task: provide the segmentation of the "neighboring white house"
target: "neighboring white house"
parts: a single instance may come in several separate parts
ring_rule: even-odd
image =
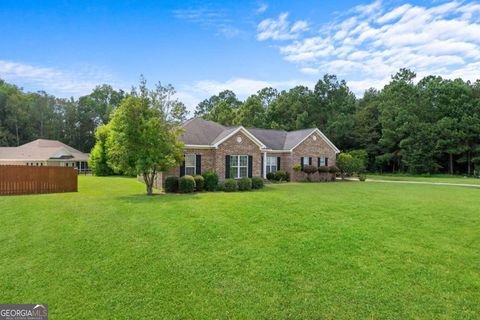
[[[39,166],[54,166],[75,167],[81,172],[85,172],[89,171],[87,162],[89,157],[89,155],[73,148],[59,141],[42,139],[38,139],[17,147],[0,147],[0,165],[16,165]]]

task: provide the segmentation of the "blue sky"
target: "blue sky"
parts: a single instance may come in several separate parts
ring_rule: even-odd
[[[0,78],[21,86],[30,91],[43,90],[62,97],[77,96],[89,93],[96,84],[108,83],[118,88],[128,89],[138,83],[139,74],[144,74],[150,84],[159,81],[173,84],[178,92],[178,96],[192,110],[199,101],[228,88],[234,91],[242,98],[266,86],[287,89],[299,84],[313,86],[317,79],[327,72],[336,74],[347,81],[352,90],[359,95],[370,86],[379,88],[387,82],[391,74],[401,67],[413,68],[420,76],[432,73],[450,78],[461,77],[472,80],[480,77],[480,3],[476,1],[226,1],[219,2],[181,1],[17,1],[0,0]]]

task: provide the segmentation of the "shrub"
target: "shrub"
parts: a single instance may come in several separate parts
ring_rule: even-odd
[[[182,193],[191,193],[195,191],[195,180],[192,176],[188,175],[184,175],[186,176],[182,176],[179,180],[179,191]]]
[[[204,189],[204,180],[203,176],[199,175],[198,175],[194,176],[196,191],[203,191]]]
[[[223,182],[219,182],[216,187],[215,190],[216,191],[224,191],[225,189],[224,184]]]
[[[289,181],[289,173],[285,171],[281,170],[275,172],[274,177],[276,181]]]
[[[325,166],[322,166],[318,167],[318,172],[321,173],[328,173],[329,171],[329,167]]]
[[[303,169],[303,173],[304,172],[308,174],[312,174],[316,172],[318,171],[316,170],[318,170],[316,166],[310,165],[305,165]]]
[[[217,190],[217,186],[219,182],[218,174],[216,172],[212,171],[208,171],[203,174],[204,182],[204,186],[205,190],[210,191],[215,191]]]
[[[366,175],[363,173],[359,174],[358,177],[359,181],[360,181],[364,182],[366,179]]]
[[[330,166],[332,167],[329,167],[329,172],[332,173],[336,174],[339,170],[338,167],[334,166]]]
[[[238,190],[241,191],[248,191],[252,189],[252,181],[250,178],[246,177],[241,179],[238,181]]]
[[[224,188],[223,188],[225,192],[232,192],[237,191],[238,188],[237,181],[233,179],[226,179],[223,184]]]
[[[297,163],[298,164],[293,165],[292,168],[295,172],[300,172],[302,167],[301,166],[301,165]]]
[[[275,180],[275,173],[273,172],[269,172],[268,174],[267,172],[266,178],[269,180]]]
[[[173,193],[178,192],[179,182],[179,178],[175,176],[168,176],[165,181],[165,191],[171,193]]]
[[[262,178],[260,177],[252,177],[252,189],[260,189],[264,187],[264,182]]]

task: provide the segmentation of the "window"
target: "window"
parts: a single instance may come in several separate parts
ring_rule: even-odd
[[[309,165],[310,164],[309,161],[309,157],[303,157],[303,165],[306,166],[304,165]]]
[[[196,155],[194,154],[188,154],[186,155],[185,156],[185,174],[188,175],[192,175],[192,176],[196,174]]]
[[[248,177],[248,156],[246,155],[234,155],[230,156],[230,177],[236,179],[247,177]]]
[[[266,173],[275,172],[278,170],[277,165],[277,157],[267,157],[266,166]]]
[[[320,156],[320,159],[319,166],[326,166],[326,160],[325,156]]]

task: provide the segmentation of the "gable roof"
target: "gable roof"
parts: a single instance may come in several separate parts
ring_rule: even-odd
[[[312,134],[316,131],[337,154],[339,151],[327,137],[317,128],[304,129],[289,132],[281,130],[254,128],[245,128],[241,126],[227,127],[212,121],[205,120],[201,118],[192,118],[183,124],[184,133],[181,137],[182,141],[188,146],[195,147],[216,147],[226,139],[237,132],[242,131],[263,149],[274,150],[291,151]]]
[[[89,155],[73,148],[57,140],[38,139],[17,147],[4,147],[0,148],[0,160],[35,160],[42,161],[40,160],[65,159],[68,157],[68,160],[75,161],[87,161],[89,156]]]

